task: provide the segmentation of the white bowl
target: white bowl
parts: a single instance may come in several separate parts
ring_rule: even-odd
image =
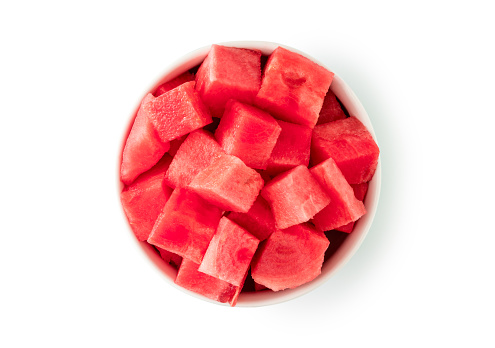
[[[320,275],[314,280],[296,288],[277,292],[269,291],[248,292],[240,294],[237,304],[238,307],[254,307],[281,303],[303,295],[323,284],[348,262],[360,246],[369,230],[376,212],[379,198],[381,181],[381,164],[379,158],[377,168],[372,180],[370,181],[368,191],[364,202],[368,213],[355,224],[353,232],[348,235],[342,244],[337,250],[324,264]],[[357,117],[368,129],[376,141],[376,137],[369,117],[359,100],[347,84],[336,74],[331,84],[331,89],[346,108],[350,115]],[[143,93],[143,98],[149,91],[153,91],[161,84],[172,79],[186,71],[199,65],[205,58],[211,46],[206,46],[187,54],[168,67],[157,82]],[[166,281],[175,287],[191,295],[213,303],[221,304],[178,286],[174,282],[177,271],[171,266],[165,263],[151,246],[144,242],[140,242],[136,240],[136,245],[144,252],[143,256],[149,258],[155,266],[161,270]],[[291,47],[271,42],[257,41],[236,41],[220,43],[219,44],[227,46],[261,50],[264,55],[269,55],[276,47],[281,46],[304,56],[331,71],[332,67],[298,50]],[[118,172],[117,177],[119,198],[123,187],[120,181],[120,167],[123,148],[139,105],[138,104],[130,118],[128,128],[125,134],[119,155]],[[129,226],[129,233],[134,234]],[[126,219],[124,213],[122,218]]]

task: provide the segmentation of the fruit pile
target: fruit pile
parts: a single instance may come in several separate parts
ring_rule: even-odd
[[[160,86],[142,100],[122,153],[121,180],[124,185],[121,201],[130,225],[138,240],[154,245],[164,261],[177,268],[176,284],[214,300],[235,305],[241,291],[277,291],[297,287],[318,277],[329,250],[335,251],[333,237],[337,246],[353,230],[355,222],[366,213],[363,201],[377,165],[379,150],[370,133],[357,118],[350,116],[330,89],[334,74],[301,55],[278,46],[269,57],[263,57],[261,51],[213,45],[199,68],[190,70]]]

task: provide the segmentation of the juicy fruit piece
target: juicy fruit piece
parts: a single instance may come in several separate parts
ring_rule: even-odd
[[[176,154],[182,144],[188,136],[188,134],[187,134],[180,137],[170,141],[170,148],[168,151],[169,154],[173,157],[175,157]]]
[[[345,119],[347,117],[343,110],[334,93],[329,89],[325,97],[319,116],[317,124],[318,125],[334,121],[341,119]]]
[[[247,230],[250,233],[261,241],[265,240],[272,233],[276,230],[274,217],[269,205],[264,198],[260,194],[257,198],[247,213],[241,213],[233,212],[229,213],[228,218]]]
[[[215,45],[212,46],[206,58],[201,65],[196,75],[196,88],[204,101],[212,110],[213,116],[218,117],[222,117],[226,102],[230,99],[235,99],[239,101],[251,104],[260,87],[261,79],[261,72],[260,65],[261,51]]]
[[[322,188],[304,165],[300,165],[276,177],[266,186],[262,189],[261,194],[269,204],[273,213],[278,228],[283,229],[308,221],[317,213],[327,206],[330,202],[330,198]]]
[[[311,162],[315,165],[324,161],[329,158],[333,159],[339,168],[349,184],[359,184],[365,182],[370,181],[373,176],[377,166],[379,154],[379,149],[372,136],[363,124],[356,117],[350,117],[345,119],[335,121],[321,125],[316,126],[313,131],[311,153]]]
[[[216,158],[220,157],[224,152],[211,133],[201,129],[193,132],[188,135],[186,140],[182,144],[174,157],[169,169],[166,174],[165,181],[171,187],[184,187],[188,185],[200,171],[204,169]]]
[[[153,167],[168,150],[171,145],[167,142],[162,142],[159,138],[147,113],[142,106],[154,99],[153,95],[150,92],[142,101],[139,109],[128,137],[123,151],[123,155],[121,167],[121,180],[125,185],[129,185],[142,173]]]
[[[198,270],[202,272],[225,281],[236,286],[242,286],[252,258],[259,244],[259,240],[244,229],[226,217],[222,217],[219,224],[216,232],[211,241]]]
[[[148,239],[149,243],[179,255],[184,258],[189,259],[199,264],[201,261],[211,239],[215,232],[223,212],[218,208],[210,204],[194,193],[184,188],[176,188],[167,202],[157,220]]]
[[[162,184],[163,179],[172,159],[167,153],[153,168],[139,176],[132,184],[124,189],[121,194],[121,202],[130,225],[134,233],[139,241],[146,241],[152,229],[156,219],[172,193],[172,189]]]
[[[216,205],[224,210],[239,212],[248,212],[264,184],[264,182],[259,173],[248,167],[238,158],[234,156],[224,154],[212,161],[210,165],[198,174],[197,174],[188,187],[211,203]]]
[[[323,231],[330,230],[357,220],[366,213],[363,203],[355,197],[353,189],[348,183],[333,159],[330,158],[325,161],[310,169],[311,174],[312,174],[331,199],[330,204],[314,216],[313,222],[317,228]]]
[[[323,102],[325,96],[333,79],[334,74],[310,60],[294,52],[278,47],[270,56],[265,68],[261,86],[254,103],[261,108],[266,110],[275,117],[288,122],[305,125],[312,128],[316,125]]]
[[[269,158],[280,134],[281,128],[273,117],[268,113],[255,107],[234,100],[230,100],[226,105],[225,112],[215,133],[215,137],[227,154],[233,155],[241,159],[247,166],[257,169],[265,169]]]
[[[281,131],[267,164],[266,172],[272,175],[276,175],[300,165],[308,166],[310,158],[310,153],[312,129],[308,127],[278,120],[277,121],[281,129]]]
[[[165,142],[178,138],[186,134],[202,127],[212,122],[211,115],[194,88],[194,82],[187,82],[143,105],[144,110],[148,113],[160,139]]]
[[[186,289],[216,301],[223,303],[232,301],[237,291],[237,287],[227,282],[198,271],[199,264],[187,259],[183,259],[178,272],[175,282],[178,285]]]
[[[181,84],[195,80],[195,77],[190,72],[186,71],[186,72],[169,81],[164,83],[158,87],[154,94],[156,98],[157,97],[181,85]]]
[[[277,230],[265,241],[261,245],[252,261],[251,272],[253,278],[255,282],[263,285],[272,290],[277,291],[297,287],[314,279],[320,274],[325,252],[329,245],[329,241],[322,232],[316,230],[308,224],[299,224],[284,230]]]
[[[350,185],[353,189],[355,197],[359,200],[363,202],[367,192],[369,184],[368,182],[360,184],[356,184]],[[335,228],[336,230],[348,233],[352,233],[355,224],[355,220],[345,225]]]

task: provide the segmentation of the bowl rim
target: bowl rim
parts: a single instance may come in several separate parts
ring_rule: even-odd
[[[343,268],[354,255],[362,244],[371,226],[377,210],[381,187],[381,156],[379,156],[376,171],[369,184],[368,192],[365,199],[365,204],[367,212],[355,225],[353,232],[348,235],[342,244],[329,259],[325,261],[320,275],[311,281],[293,289],[288,289],[276,292],[270,291],[246,292],[239,295],[236,307],[258,307],[282,303],[297,298],[306,294],[326,283],[333,275]],[[153,247],[146,243],[137,240],[129,224],[120,200],[120,195],[124,186],[120,179],[120,172],[123,150],[142,99],[148,93],[154,90],[163,83],[198,65],[203,61],[213,44],[211,44],[192,51],[184,55],[167,66],[157,80],[145,91],[134,110],[131,114],[119,148],[117,168],[117,193],[122,215],[126,222],[129,231],[136,244],[143,252],[143,256],[157,268],[170,285],[192,296],[208,302],[224,306],[229,305],[215,301],[181,287],[174,282],[177,271],[169,264],[165,264]],[[344,105],[351,115],[357,117],[368,129],[374,140],[378,143],[370,118],[363,106],[353,91],[341,77],[334,72],[335,74],[330,88]],[[307,58],[333,72],[322,62],[304,52],[290,46],[268,41],[227,41],[214,44],[235,47],[260,50],[264,55],[268,55],[279,46],[302,55]]]

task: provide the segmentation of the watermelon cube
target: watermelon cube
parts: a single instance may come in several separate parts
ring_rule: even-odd
[[[313,131],[312,139],[311,158],[313,165],[319,164],[329,158],[332,158],[342,172],[349,184],[358,184],[369,181],[373,176],[377,166],[379,154],[379,149],[372,136],[363,124],[356,117],[350,117],[345,119],[339,120],[316,126]]]
[[[234,99],[251,105],[260,87],[261,79],[261,72],[260,65],[261,51],[230,47],[213,44],[206,58],[201,65],[196,75],[196,89],[205,103],[211,110],[214,117],[222,117],[225,105],[229,99]]]
[[[264,182],[259,173],[245,165],[238,157],[225,154],[213,160],[209,166],[196,175],[188,187],[206,200],[224,210],[239,212],[248,212],[255,200],[264,184]]]
[[[359,200],[363,202],[367,192],[368,188],[368,182],[360,184],[356,184],[350,185],[353,189],[355,197]],[[345,225],[335,228],[336,230],[348,233],[352,233],[355,224],[355,220]]]
[[[194,193],[184,188],[176,188],[169,199],[158,217],[150,235],[148,239],[149,243],[195,262],[200,263],[212,237],[215,233],[217,226],[224,211],[210,204]]]
[[[148,114],[161,140],[165,142],[178,138],[186,134],[202,127],[212,122],[212,118],[208,109],[204,104],[194,88],[194,82],[187,82],[143,105],[144,109]]]
[[[166,172],[171,162],[172,158],[166,154],[152,169],[142,174],[129,186],[124,189],[121,194],[121,201],[125,214],[134,233],[139,241],[143,241],[147,240],[150,233],[156,220],[172,193],[172,189],[162,184]]]
[[[261,194],[269,204],[274,215],[277,228],[283,229],[308,221],[317,213],[326,207],[330,202],[330,198],[309,171],[304,165],[300,165],[292,169],[277,176],[262,189]]]
[[[299,224],[284,230],[278,230],[271,234],[269,238],[261,244],[253,259],[251,266],[251,273],[255,282],[275,291],[294,288],[315,279],[321,272],[325,252],[329,245],[329,241],[322,232],[318,231],[308,224]]]
[[[126,185],[130,184],[141,174],[153,167],[168,150],[170,146],[169,142],[162,142],[158,136],[150,119],[148,113],[144,110],[143,106],[154,99],[153,95],[150,92],[142,101],[138,111],[124,148],[121,167],[121,181]]]
[[[227,154],[233,155],[241,159],[247,166],[257,169],[265,169],[269,158],[280,134],[281,128],[273,117],[266,112],[255,107],[231,99],[226,105],[225,112],[215,133],[215,137]]]
[[[316,124],[326,94],[333,79],[333,73],[310,60],[294,52],[278,47],[270,56],[264,71],[261,87],[255,99],[255,104],[279,119],[289,122],[303,125],[313,128]]]
[[[322,108],[320,112],[317,124],[318,125],[346,118],[347,117],[341,106],[334,93],[329,89],[325,97]]]
[[[200,129],[189,134],[186,139],[182,144],[174,157],[169,169],[166,174],[165,181],[170,187],[184,187],[188,185],[200,171],[204,169],[216,158],[220,157],[224,152],[211,133]]]
[[[198,271],[199,264],[187,259],[183,259],[177,274],[175,281],[176,284],[188,290],[222,303],[231,302],[236,295],[237,287],[227,282]]]
[[[357,220],[366,213],[366,211],[363,203],[355,197],[354,192],[352,188],[347,181],[333,159],[330,158],[309,170],[331,199],[331,203],[313,217],[313,222],[318,229],[324,231],[333,229]]]
[[[222,217],[218,226],[217,230],[210,243],[198,270],[211,276],[218,278],[236,286],[242,286],[252,258],[259,244],[259,240],[227,217]]]
[[[182,144],[188,136],[188,134],[187,134],[180,137],[170,141],[170,147],[168,151],[169,154],[173,157],[175,157],[176,154]]]
[[[186,71],[186,72],[169,81],[164,83],[158,87],[154,94],[156,98],[157,97],[187,82],[194,81],[195,79],[194,75],[192,74],[188,71]]]
[[[300,165],[309,166],[312,129],[308,127],[304,126],[277,120],[278,124],[282,128],[276,144],[267,163],[266,172],[274,176]]]
[[[274,217],[269,205],[264,198],[260,194],[256,199],[252,206],[247,213],[229,212],[228,218],[247,230],[250,233],[261,241],[265,240],[272,233],[276,230]]]

